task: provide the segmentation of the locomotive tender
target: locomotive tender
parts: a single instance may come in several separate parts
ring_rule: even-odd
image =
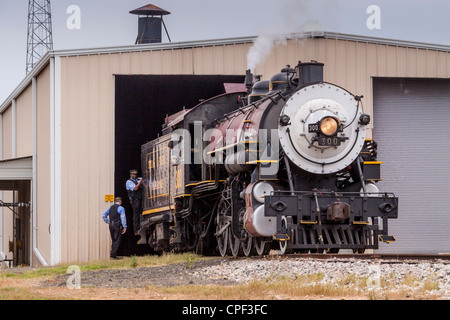
[[[191,109],[185,109],[166,118],[160,137],[143,145],[141,149],[142,169],[144,176],[143,208],[139,243],[149,245],[155,250],[195,251],[202,254],[241,255],[263,255],[276,248],[282,254],[292,252],[323,252],[336,253],[341,249],[351,249],[356,253],[362,253],[367,249],[378,249],[379,241],[392,242],[396,239],[388,233],[388,219],[398,218],[398,199],[393,193],[379,192],[376,182],[380,179],[381,162],[377,161],[376,142],[366,139],[366,130],[371,118],[363,112],[362,96],[357,96],[334,84],[323,82],[323,64],[313,61],[299,64],[294,68],[286,67],[268,81],[256,81],[248,69],[246,77],[246,90],[221,95],[202,102]]]

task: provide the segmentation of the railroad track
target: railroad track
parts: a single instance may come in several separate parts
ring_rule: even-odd
[[[319,259],[347,259],[374,260],[385,260],[390,261],[394,260],[398,261],[413,260],[417,261],[432,260],[442,260],[450,262],[450,254],[385,254],[381,253],[369,254],[334,254],[312,253],[307,254],[288,254],[280,257],[292,258]]]
[[[381,253],[367,254],[335,254],[313,253],[306,253],[304,254],[284,254],[286,255],[271,254],[262,256],[242,257],[234,258],[237,259],[249,259],[247,258],[256,259],[272,258],[287,259],[317,259],[328,260],[333,259],[344,260],[348,259],[365,260],[379,260],[388,263],[417,263],[420,261],[440,261],[450,264],[450,254],[385,254]]]

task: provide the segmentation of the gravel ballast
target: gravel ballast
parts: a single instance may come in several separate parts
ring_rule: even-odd
[[[143,267],[81,272],[81,286],[86,287],[115,288],[141,288],[151,286],[167,287],[183,285],[203,285],[214,284],[223,286],[245,284],[255,281],[262,281],[293,280],[301,278],[315,276],[312,284],[322,284],[336,286],[348,286],[356,284],[348,279],[359,279],[359,282],[366,281],[361,290],[381,289],[414,291],[423,290],[446,299],[450,299],[450,263],[444,260],[428,261],[409,261],[361,260],[350,258],[332,258],[327,260],[304,258],[285,258],[277,256],[270,256],[259,259],[237,259],[223,258],[200,260],[190,263],[180,263],[154,267]],[[69,275],[63,275],[45,282],[41,286],[66,286]]]

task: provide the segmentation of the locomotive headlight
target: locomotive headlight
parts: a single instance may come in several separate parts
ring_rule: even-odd
[[[321,120],[320,125],[320,130],[323,134],[327,136],[331,136],[335,135],[338,131],[340,125],[339,120],[333,117],[326,117]]]

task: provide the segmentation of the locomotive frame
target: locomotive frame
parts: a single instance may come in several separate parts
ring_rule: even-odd
[[[163,125],[162,136],[143,145],[141,149],[142,171],[144,175],[144,200],[139,243],[149,245],[156,251],[195,251],[202,254],[241,255],[267,254],[270,249],[277,249],[281,254],[292,252],[337,252],[341,249],[350,249],[357,254],[369,249],[378,249],[380,241],[389,243],[396,239],[388,233],[388,220],[398,218],[398,199],[393,193],[379,192],[375,183],[381,179],[380,168],[381,162],[377,161],[375,141],[364,139],[365,129],[371,118],[362,112],[361,97],[352,94],[340,87],[323,82],[323,63],[299,63],[295,69],[287,67],[269,81],[254,81],[253,75],[247,70],[246,85],[248,90],[224,94],[202,102],[190,110],[186,109],[167,117]],[[261,129],[268,130],[267,134],[260,134]]]

